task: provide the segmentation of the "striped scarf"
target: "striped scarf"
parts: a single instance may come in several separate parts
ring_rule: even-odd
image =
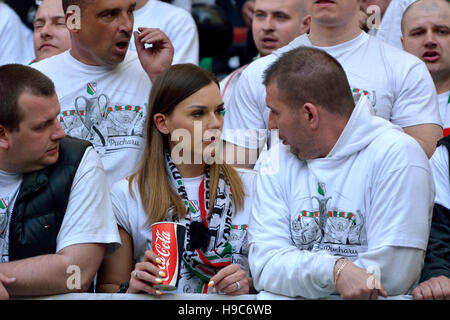
[[[218,270],[231,264],[232,250],[232,245],[228,242],[231,232],[231,224],[234,211],[234,205],[230,186],[226,182],[222,173],[220,173],[216,199],[213,205],[212,215],[208,218],[208,214],[210,207],[210,193],[209,166],[207,166],[204,177],[199,188],[199,209],[188,199],[187,193],[182,181],[182,178],[171,158],[169,151],[165,150],[166,167],[173,187],[178,193],[180,197],[185,203],[187,213],[185,218],[186,228],[186,235],[183,255],[182,260],[190,271],[201,280],[197,289],[198,293],[206,293],[208,284],[212,276],[216,274]]]

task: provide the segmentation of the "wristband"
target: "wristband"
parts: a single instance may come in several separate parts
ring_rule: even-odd
[[[341,274],[345,266],[348,264],[349,260],[346,258],[341,258],[337,260],[336,263],[340,260],[344,260],[341,265],[338,269],[336,273],[335,279],[334,282],[335,288],[337,285],[337,281],[338,281]]]

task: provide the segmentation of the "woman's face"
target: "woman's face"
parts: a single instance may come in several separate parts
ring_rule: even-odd
[[[154,119],[160,132],[164,134],[168,134],[168,138],[172,156],[175,163],[185,163],[202,164],[209,161],[208,158],[214,155],[220,141],[223,122],[224,106],[219,88],[216,83],[211,82],[210,84],[201,89],[178,104],[170,115],[155,114]],[[157,117],[160,117],[161,120],[158,126]]]

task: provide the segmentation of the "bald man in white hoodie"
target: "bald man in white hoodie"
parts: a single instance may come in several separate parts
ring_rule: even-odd
[[[249,225],[250,244],[249,261],[256,289],[288,296],[315,299],[338,293],[345,299],[376,299],[380,296],[408,294],[418,281],[428,240],[434,192],[431,170],[426,156],[417,141],[386,120],[374,115],[373,108],[365,95],[361,94],[355,105],[346,76],[339,62],[325,52],[314,48],[300,47],[282,55],[263,75],[266,88],[266,102],[270,110],[269,125],[270,130],[278,130],[282,144],[274,145],[263,157],[256,185],[256,196]],[[327,94],[323,94],[323,88],[327,88]],[[293,87],[304,90],[289,90]]]

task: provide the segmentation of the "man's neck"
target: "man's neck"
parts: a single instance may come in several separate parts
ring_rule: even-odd
[[[438,94],[442,94],[447,92],[450,91],[450,76],[449,76],[442,80],[434,80],[434,81],[436,88]]]
[[[346,42],[354,39],[360,35],[362,31],[360,27],[358,21],[352,21],[348,23],[341,26],[326,26],[319,24],[315,21],[312,21],[309,36],[311,42],[314,46],[323,47],[335,46]]]
[[[150,0],[136,0],[136,6],[135,10],[138,10],[145,6],[148,2]]]

